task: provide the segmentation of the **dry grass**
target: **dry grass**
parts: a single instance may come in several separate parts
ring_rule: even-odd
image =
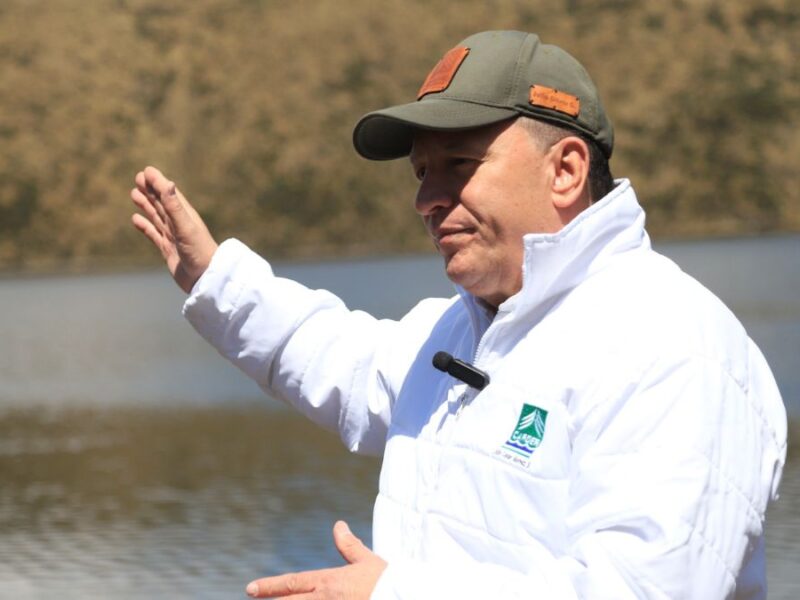
[[[409,100],[438,56],[468,34],[486,28],[512,28],[537,31],[545,41],[562,44],[586,64],[599,86],[618,130],[613,172],[632,178],[648,211],[650,229],[657,235],[735,234],[800,229],[800,50],[800,8],[789,0],[679,0],[651,3],[622,0],[462,1],[457,4],[431,0],[329,2],[301,0],[92,0],[5,0],[0,6],[0,269],[25,269],[145,261],[153,254],[129,226],[128,192],[134,172],[147,163],[163,166],[200,208],[219,237],[236,235],[272,256],[419,250],[428,246],[411,208],[414,184],[405,163],[375,164],[357,158],[350,145],[351,126],[364,111]]]

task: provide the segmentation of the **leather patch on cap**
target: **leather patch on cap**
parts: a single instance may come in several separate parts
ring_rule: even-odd
[[[529,101],[531,105],[550,109],[567,114],[572,117],[578,117],[580,110],[580,100],[575,96],[549,87],[538,85],[532,85],[530,89]]]
[[[421,99],[426,94],[444,91],[450,84],[461,64],[468,54],[470,49],[462,46],[458,46],[448,51],[430,72],[418,92],[417,96],[417,100]]]

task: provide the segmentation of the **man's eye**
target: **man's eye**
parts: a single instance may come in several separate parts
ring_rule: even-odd
[[[462,167],[471,165],[473,162],[471,159],[462,157],[455,157],[450,160],[452,166],[457,167]]]
[[[426,168],[422,167],[418,169],[417,169],[415,173],[416,178],[421,181],[424,177],[426,172]]]

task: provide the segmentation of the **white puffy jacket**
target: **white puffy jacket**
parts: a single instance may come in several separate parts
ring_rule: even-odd
[[[234,240],[224,242],[185,304],[185,315],[203,336],[272,395],[284,399],[319,424],[337,431],[351,451],[384,454],[374,518],[374,550],[390,563],[373,593],[373,599],[511,598],[763,598],[765,594],[763,523],[768,500],[776,494],[786,450],[786,415],[776,385],[764,358],[733,315],[714,295],[650,248],[641,208],[629,183],[622,179],[614,191],[556,234],[525,236],[524,288],[491,315],[471,296],[425,300],[400,321],[377,320],[360,311],[349,311],[337,297],[274,276],[268,264]],[[491,384],[479,393],[431,366],[432,356],[442,349],[489,372]]]

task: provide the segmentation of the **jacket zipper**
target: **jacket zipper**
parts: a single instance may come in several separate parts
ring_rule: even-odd
[[[455,418],[457,421],[465,406],[480,392],[468,387],[459,397],[457,409],[456,408]],[[485,341],[494,321],[493,321],[478,340],[473,356],[472,364],[480,368],[478,361],[482,348],[485,346]]]

